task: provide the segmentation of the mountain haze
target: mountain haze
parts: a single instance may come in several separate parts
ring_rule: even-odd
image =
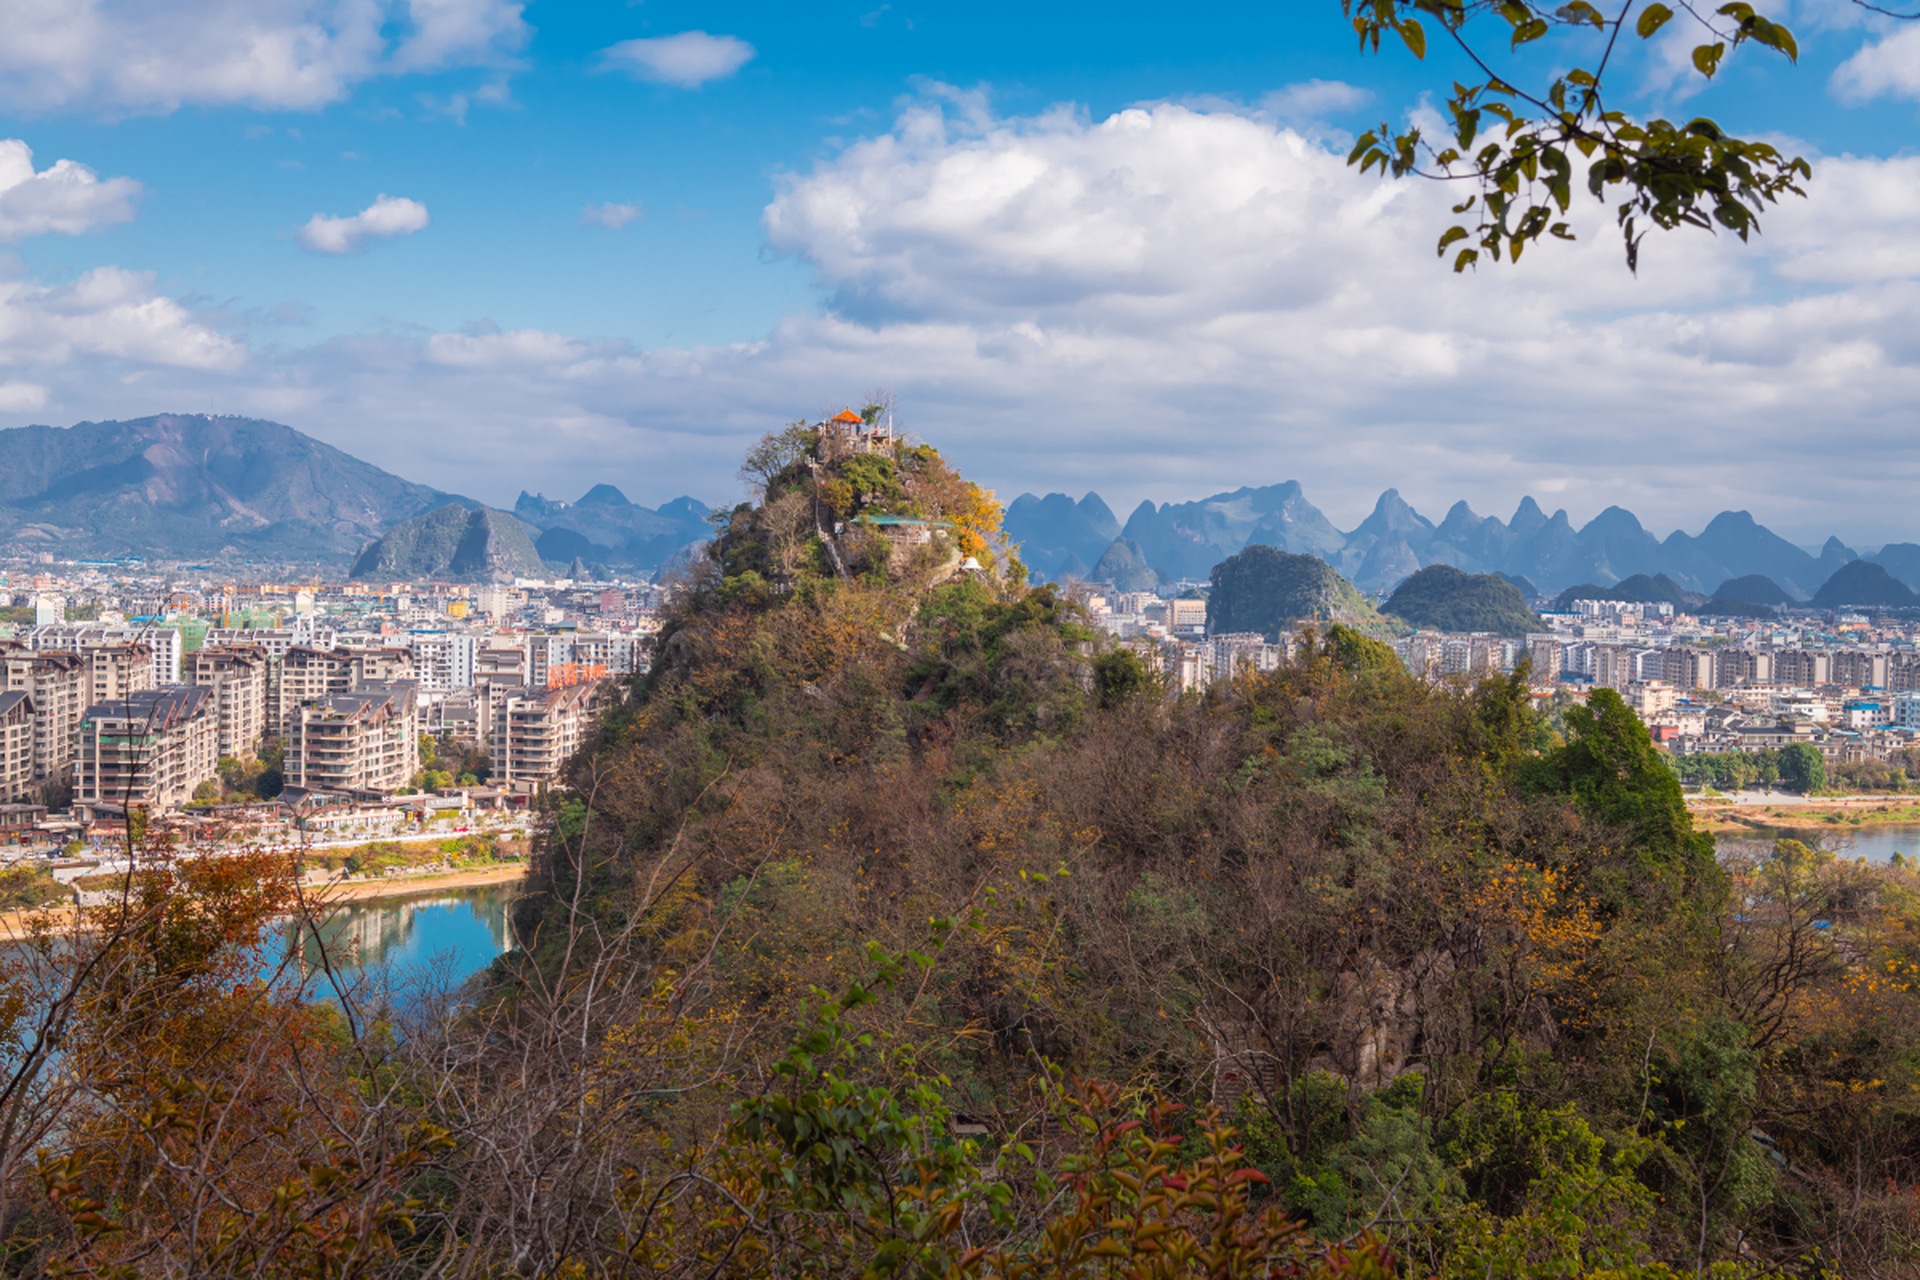
[[[1554,596],[1577,584],[1591,593],[1633,580],[1668,579],[1681,598],[1709,599],[1717,584],[1765,578],[1788,600],[1806,600],[1840,568],[1856,560],[1880,561],[1894,578],[1920,591],[1920,545],[1895,542],[1864,558],[1833,537],[1814,555],[1774,533],[1745,511],[1721,512],[1696,534],[1676,530],[1663,539],[1648,531],[1631,511],[1612,505],[1578,528],[1563,509],[1549,514],[1531,497],[1523,498],[1508,520],[1478,514],[1464,501],[1455,503],[1437,526],[1390,487],[1361,525],[1343,534],[1307,497],[1299,482],[1244,488],[1187,503],[1140,503],[1120,531],[1095,548],[1103,528],[1089,521],[1070,527],[1069,512],[1106,504],[1094,493],[1075,502],[1065,494],[1023,495],[1007,509],[1007,534],[1026,548],[1024,560],[1041,577],[1085,576],[1083,565],[1096,564],[1116,539],[1125,539],[1162,581],[1206,579],[1213,566],[1253,544],[1319,556],[1363,591],[1386,593],[1420,569],[1436,564],[1523,581],[1533,590]]]
[[[165,414],[131,421],[85,422],[66,428],[37,426],[0,430],[0,545],[21,553],[48,551],[84,559],[130,556],[176,558],[249,557],[323,561],[344,559],[395,523],[448,503],[477,504],[398,477],[287,426],[239,417]]]
[[[539,577],[542,573],[541,561],[525,526],[508,514],[488,508],[469,509],[453,503],[400,524],[364,548],[349,571],[350,580],[419,579],[506,582],[517,576]]]

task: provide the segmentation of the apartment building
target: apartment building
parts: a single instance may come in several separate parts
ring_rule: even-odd
[[[298,710],[334,694],[350,692],[368,685],[414,680],[412,652],[408,649],[383,647],[322,649],[303,646],[290,646],[269,683],[266,711],[270,730],[284,735]]]
[[[1714,671],[1714,688],[1723,690],[1738,688],[1745,685],[1770,683],[1773,678],[1773,653],[1769,651],[1730,647],[1721,649],[1715,656]]]
[[[144,689],[180,683],[184,642],[180,631],[172,627],[140,626],[105,626],[89,622],[85,624],[36,627],[29,637],[30,647],[37,651],[88,653],[98,649],[123,650],[130,645],[140,645],[151,670],[145,681],[132,684],[129,689]],[[94,700],[122,696],[118,694],[97,695]]]
[[[1661,667],[1658,678],[1661,683],[1683,692],[1714,687],[1714,654],[1713,650],[1686,646],[1673,646],[1661,652]]]
[[[350,691],[329,693],[293,708],[286,726],[283,770],[286,786],[314,791],[325,790],[391,792],[407,785],[419,768],[415,685],[409,682],[371,683]]]
[[[1528,653],[1531,669],[1531,678],[1535,684],[1544,684],[1558,681],[1564,669],[1563,644],[1551,635],[1536,634],[1528,636]]]
[[[491,647],[477,650],[475,661],[475,683],[502,686],[524,686],[530,683],[527,676],[527,653],[518,646],[509,648]],[[545,671],[539,684],[545,685]]]
[[[88,705],[86,662],[78,653],[36,652],[19,647],[0,652],[0,688],[25,693],[31,700],[34,719],[34,782],[39,785],[64,782],[71,777],[75,737],[82,709]]]
[[[133,694],[156,689],[151,649],[145,642],[129,642],[120,644],[93,646],[78,651],[85,664],[83,702],[90,705],[125,699]]]
[[[1603,644],[1594,646],[1593,655],[1592,683],[1596,687],[1605,687],[1624,692],[1630,688],[1636,677],[1633,659],[1633,650],[1625,645]]]
[[[21,690],[11,689],[0,693],[0,803],[11,803],[31,798],[38,790],[34,775],[35,755],[35,711],[30,695]]]
[[[440,632],[414,632],[409,641],[414,677],[423,692],[435,693],[471,687],[474,683],[478,639],[475,635]]]
[[[75,752],[75,804],[77,808],[142,808],[154,811],[176,807],[189,801],[198,784],[216,775],[218,732],[210,690],[192,686],[174,686],[164,689],[138,689],[122,697],[90,705],[81,718]]]
[[[266,651],[255,646],[206,647],[189,656],[184,670],[188,683],[212,691],[218,739],[218,755],[237,759],[255,754],[267,728],[266,711],[270,664]]]
[[[551,689],[541,689],[502,699],[497,710],[491,744],[494,783],[524,791],[540,792],[557,781],[564,763],[580,748],[611,691],[610,682],[602,680]]]
[[[1889,666],[1890,654],[1884,651],[1875,651],[1851,649],[1833,652],[1830,662],[1830,677],[1832,683],[1854,688],[1889,688]]]
[[[1831,683],[1831,653],[1821,650],[1790,649],[1776,651],[1773,655],[1773,682],[1783,685],[1810,687]]]

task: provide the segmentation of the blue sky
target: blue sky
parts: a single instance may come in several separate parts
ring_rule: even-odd
[[[1436,521],[1457,497],[1503,516],[1528,492],[1582,521],[1617,501],[1661,533],[1743,506],[1793,536],[1920,540],[1911,508],[1920,384],[1920,167],[1911,155],[1920,98],[1920,28],[1870,19],[1844,0],[1792,0],[1802,64],[1746,55],[1705,92],[1638,48],[1616,78],[1621,107],[1712,114],[1733,129],[1777,136],[1819,160],[1814,198],[1780,216],[1753,248],[1688,232],[1648,248],[1639,279],[1627,277],[1602,210],[1581,208],[1582,245],[1455,278],[1431,257],[1447,193],[1355,176],[1340,163],[1352,134],[1383,118],[1398,122],[1462,70],[1450,54],[1360,56],[1335,0],[1204,7],[894,2],[842,5],[504,3],[500,0],[87,0],[57,7],[1,3],[15,36],[0,54],[0,135],[28,146],[41,177],[0,193],[0,225],[14,257],[0,296],[0,426],[184,411],[237,412],[284,421],[412,478],[509,506],[522,486],[569,498],[606,479],[641,501],[735,496],[734,461],[758,431],[891,385],[904,421],[1002,492],[1098,489],[1118,507],[1294,478],[1345,528],[1393,485]],[[1579,55],[1557,43],[1529,59],[1536,71]]]

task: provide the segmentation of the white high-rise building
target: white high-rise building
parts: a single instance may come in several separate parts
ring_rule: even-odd
[[[470,687],[474,684],[477,641],[476,636],[431,632],[413,632],[408,642],[413,654],[413,672],[423,692],[441,692]]]

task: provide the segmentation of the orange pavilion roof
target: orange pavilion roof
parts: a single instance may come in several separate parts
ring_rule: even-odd
[[[839,414],[829,420],[833,422],[852,425],[864,425],[864,419],[859,415],[854,413],[849,407],[845,409]]]

